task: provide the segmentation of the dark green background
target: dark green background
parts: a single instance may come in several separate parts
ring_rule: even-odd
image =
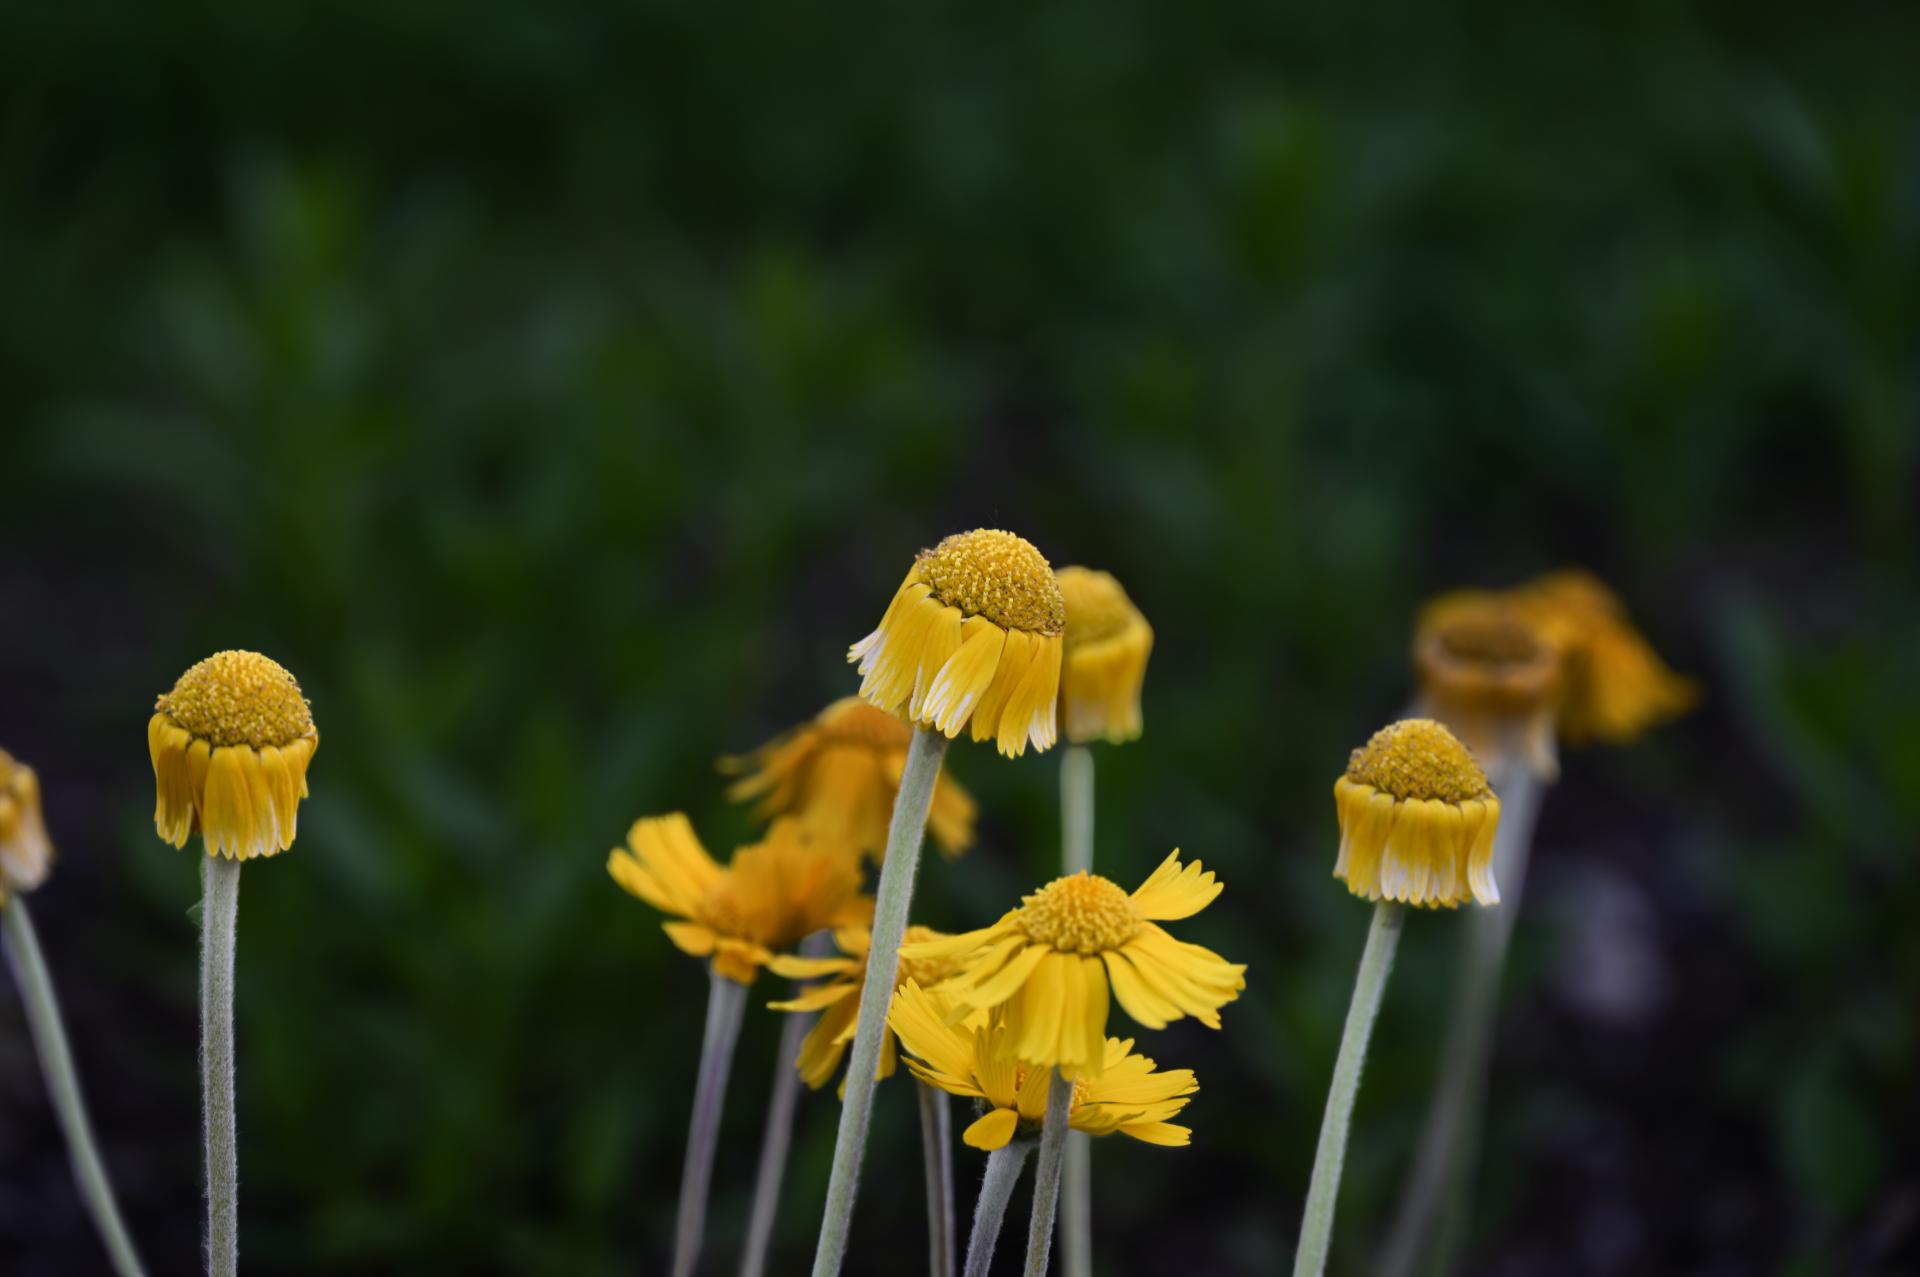
[[[683,806],[722,853],[748,834],[711,765],[853,688],[842,650],[871,627],[914,549],[980,523],[1022,531],[1053,558],[1117,571],[1159,630],[1140,744],[1100,753],[1100,861],[1129,886],[1176,843],[1222,871],[1226,895],[1182,932],[1252,966],[1221,1034],[1179,1024],[1144,1045],[1201,1075],[1191,1150],[1096,1149],[1103,1272],[1274,1273],[1286,1265],[1366,909],[1333,884],[1332,782],[1349,749],[1405,703],[1408,622],[1425,594],[1581,562],[1616,583],[1663,652],[1706,684],[1702,711],[1631,749],[1573,753],[1547,807],[1500,1038],[1472,1269],[1508,1274],[1913,1272],[1919,1264],[1920,540],[1915,527],[1920,249],[1919,21],[1903,6],[1139,3],[810,6],[106,4],[83,1],[0,12],[0,742],[39,767],[62,863],[35,903],[123,1199],[157,1273],[192,1271],[198,1226],[194,859],[154,840],[143,726],[154,695],[213,648],[263,649],[302,678],[323,735],[296,851],[245,873],[239,952],[244,1246],[251,1272],[617,1273],[663,1268],[705,982],[601,867],[632,817]],[[1405,1172],[1441,1027],[1455,919],[1412,923],[1358,1111],[1334,1266],[1364,1272]],[[10,1274],[98,1271],[12,993],[0,998],[0,1263]],[[921,880],[927,921],[978,925],[1044,877],[1057,852],[1054,760],[963,748],[951,765],[985,805],[979,848]],[[907,1273],[922,1254],[912,1109],[898,1085],[883,1091],[852,1268]],[[718,1173],[710,1271],[731,1270],[777,1026],[756,1013],[742,1042]],[[831,1104],[804,1108],[776,1272],[805,1264],[832,1140]]]

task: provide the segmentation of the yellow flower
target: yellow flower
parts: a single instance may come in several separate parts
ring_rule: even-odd
[[[1557,772],[1553,735],[1562,686],[1562,656],[1530,618],[1502,595],[1481,591],[1462,591],[1440,596],[1422,610],[1416,629],[1413,652],[1416,675],[1426,706],[1478,755],[1489,759],[1511,751],[1519,753],[1534,771],[1549,778]]]
[[[1334,876],[1345,881],[1353,895],[1426,907],[1453,907],[1469,901],[1491,906],[1500,900],[1489,859],[1501,809],[1473,755],[1441,723],[1413,718],[1383,728],[1352,754],[1347,771],[1334,785],[1341,839]]]
[[[683,813],[637,820],[628,833],[628,849],[616,849],[609,855],[608,872],[623,889],[663,912],[684,920],[662,924],[674,945],[692,956],[711,959],[716,973],[747,985],[776,953],[818,929],[866,923],[871,916],[872,900],[861,896],[858,862],[838,851],[812,843],[796,820],[776,820],[762,843],[739,849],[726,867],[719,866],[704,849]]]
[[[821,1015],[803,1042],[795,1064],[808,1087],[818,1090],[833,1076],[854,1036],[870,947],[870,933],[866,927],[847,927],[835,932],[835,942],[844,956],[813,958],[778,954],[769,964],[770,971],[791,979],[827,978],[791,999],[768,1004],[772,1009],[800,1013],[820,1010]],[[954,965],[951,960],[903,960],[897,966],[896,988],[910,979],[929,986],[951,975]],[[895,1071],[896,1055],[895,1036],[891,1033],[884,1035],[877,1077],[887,1078]],[[921,943],[946,939],[942,932],[912,924],[905,929],[904,942]]]
[[[1003,1006],[1012,1051],[1020,1062],[1100,1075],[1106,1059],[1104,1044],[1110,992],[1134,1020],[1154,1030],[1190,1014],[1211,1028],[1219,1028],[1218,1009],[1245,988],[1244,965],[1229,963],[1208,949],[1175,939],[1156,923],[1195,916],[1221,893],[1221,884],[1196,861],[1182,866],[1176,849],[1132,896],[1107,878],[1085,872],[1054,879],[990,927],[943,940],[904,946],[902,956],[915,960],[956,959],[961,971],[935,989],[965,1012]]]
[[[1004,1146],[1018,1134],[1035,1137],[1045,1116],[1051,1069],[1021,1064],[1011,1050],[1013,1033],[999,1016],[986,1025],[950,1026],[943,1003],[911,980],[895,993],[888,1021],[908,1055],[908,1066],[917,1078],[948,1093],[975,1099],[986,1112],[968,1127],[961,1138],[968,1145],[988,1152]],[[1180,1113],[1198,1087],[1191,1069],[1157,1072],[1154,1060],[1132,1053],[1133,1040],[1108,1038],[1102,1043],[1104,1067],[1096,1074],[1084,1073],[1074,1080],[1069,1125],[1096,1137],[1118,1132],[1149,1144],[1186,1146],[1191,1130],[1166,1120]]]
[[[1671,671],[1628,619],[1620,599],[1592,574],[1577,570],[1564,570],[1546,575],[1513,590],[1512,600],[1564,654],[1566,675],[1560,722],[1561,734],[1573,744],[1595,741],[1622,744],[1692,708],[1699,698],[1698,684]]]
[[[45,880],[53,853],[43,820],[37,777],[32,768],[16,760],[4,750],[0,750],[0,904],[4,904],[10,892],[32,891]]]
[[[911,728],[898,717],[874,708],[855,696],[835,701],[813,719],[743,757],[720,760],[723,771],[748,773],[727,790],[732,801],[759,800],[753,814],[761,820],[791,814],[822,844],[883,857],[891,815],[911,738]],[[972,842],[977,807],[969,794],[943,771],[936,781],[927,828],[944,855],[956,856]]]
[[[1153,642],[1153,630],[1111,573],[1070,565],[1057,574],[1066,609],[1061,694],[1066,739],[1078,744],[1100,738],[1118,744],[1141,735],[1140,692]]]
[[[300,800],[308,796],[306,773],[319,739],[308,704],[292,674],[266,656],[246,651],[221,651],[193,666],[157,702],[149,726],[150,756],[156,780],[155,824],[161,840],[182,848],[195,828],[201,831],[206,854],[242,860],[276,854],[294,844]]]
[[[951,739],[970,724],[974,741],[993,739],[1002,755],[1019,756],[1030,743],[1039,751],[1055,744],[1065,605],[1049,562],[1028,542],[1008,532],[982,529],[949,537],[919,554],[876,629],[848,651],[863,677],[860,695],[875,707],[936,729]]]

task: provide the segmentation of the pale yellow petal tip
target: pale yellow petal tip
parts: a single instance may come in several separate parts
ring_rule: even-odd
[[[54,852],[45,827],[37,775],[32,768],[18,761],[4,750],[0,750],[0,903],[4,903],[10,893],[32,891],[43,883],[48,873]]]
[[[1009,533],[981,530],[948,538],[916,560],[875,630],[848,651],[862,677],[860,696],[877,709],[952,737],[968,730],[976,741],[993,740],[1001,754],[1016,758],[1030,746],[1041,751],[1055,744],[1065,611],[1056,578],[1046,560],[1030,544]]]
[[[252,652],[222,651],[193,666],[158,700],[148,728],[150,758],[156,781],[155,826],[160,839],[178,848],[198,829],[207,855],[239,860],[269,857],[291,848],[296,837],[299,802],[308,795],[307,770],[320,741],[309,707],[292,675],[268,658]]]
[[[1450,908],[1466,903],[1496,905],[1500,899],[1491,864],[1492,843],[1501,808],[1468,751],[1441,726],[1426,720],[1409,720],[1378,732],[1363,750],[1356,750],[1347,772],[1334,785],[1340,840],[1333,873],[1356,896],[1423,907]]]
[[[1110,573],[1071,565],[1057,574],[1067,611],[1060,690],[1061,714],[1067,739],[1075,744],[1099,740],[1120,744],[1137,738],[1143,730],[1140,695],[1153,642],[1153,631],[1118,581]]]

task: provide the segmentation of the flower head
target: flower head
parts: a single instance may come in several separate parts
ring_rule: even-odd
[[[791,999],[768,1004],[772,1009],[791,1012],[819,1011],[821,1015],[804,1039],[795,1064],[807,1086],[817,1090],[832,1078],[855,1034],[871,939],[866,927],[846,927],[835,932],[834,939],[843,956],[815,958],[779,954],[768,964],[773,973],[793,979],[825,979]],[[933,985],[951,974],[955,964],[949,959],[902,960],[897,965],[896,988],[911,980],[922,986]],[[892,1076],[896,1061],[895,1034],[884,1035],[877,1077]],[[909,925],[902,936],[905,943],[924,943],[946,939],[942,933],[920,925]]]
[[[1562,686],[1562,653],[1527,615],[1498,593],[1463,591],[1436,598],[1422,610],[1416,630],[1413,655],[1416,675],[1425,705],[1479,755],[1486,758],[1517,751],[1535,772],[1551,778],[1557,771],[1552,734]]]
[[[1066,738],[1078,744],[1100,738],[1118,744],[1141,735],[1140,692],[1153,642],[1153,630],[1111,573],[1070,565],[1057,574],[1066,610],[1061,696]]]
[[[156,780],[155,824],[161,840],[182,848],[195,828],[201,831],[207,854],[243,860],[278,853],[294,844],[300,800],[308,796],[306,772],[319,740],[308,703],[291,673],[265,656],[247,651],[221,651],[186,670],[170,691],[158,697],[149,725],[149,752]]]
[[[758,801],[753,814],[762,820],[791,814],[822,844],[883,857],[891,815],[911,738],[911,728],[897,716],[874,708],[856,696],[833,702],[811,720],[743,757],[722,759],[722,769],[745,774],[727,790],[733,801]],[[976,809],[974,799],[943,770],[936,781],[927,830],[944,854],[955,857],[972,842]]]
[[[874,707],[936,729],[951,739],[969,725],[975,741],[995,740],[1001,754],[1018,757],[1030,743],[1040,751],[1054,745],[1065,611],[1060,588],[1048,561],[1028,542],[1008,532],[981,529],[948,537],[916,559],[876,629],[848,651],[863,677],[860,695]]]
[[[16,760],[4,750],[0,750],[0,905],[4,903],[10,893],[35,889],[44,881],[53,855],[53,849],[44,826],[37,778],[32,768]]]
[[[908,1067],[918,1079],[949,1093],[975,1099],[985,1112],[962,1133],[967,1145],[987,1151],[1003,1147],[1017,1135],[1036,1136],[1046,1108],[1051,1069],[1020,1063],[1011,1049],[1013,1034],[998,1015],[984,1024],[951,1025],[943,1003],[914,981],[907,981],[896,991],[888,1021],[909,1057]],[[1185,1108],[1198,1085],[1191,1070],[1157,1071],[1154,1060],[1133,1053],[1133,1040],[1106,1038],[1102,1044],[1103,1067],[1096,1073],[1084,1072],[1074,1080],[1069,1126],[1095,1136],[1120,1133],[1153,1145],[1186,1146],[1191,1130],[1167,1121]]]
[[[1005,1025],[1014,1056],[1021,1062],[1098,1075],[1105,1065],[1104,1043],[1110,992],[1134,1020],[1155,1030],[1188,1014],[1218,1029],[1218,1009],[1243,990],[1245,965],[1230,963],[1206,948],[1176,940],[1157,923],[1193,917],[1221,893],[1221,884],[1196,861],[1182,865],[1177,849],[1131,896],[1109,879],[1085,872],[1054,879],[990,927],[940,941],[903,946],[903,956],[915,959],[957,959],[958,973],[935,988],[962,1012],[1005,1006]]]
[[[1543,576],[1512,591],[1511,600],[1563,654],[1565,662],[1565,684],[1560,714],[1560,732],[1570,742],[1627,743],[1651,727],[1688,711],[1699,699],[1698,684],[1673,672],[1631,623],[1618,596],[1591,573],[1565,569]]]
[[[1384,727],[1352,755],[1346,772],[1334,785],[1341,838],[1335,873],[1356,896],[1428,907],[1453,907],[1470,900],[1486,906],[1500,902],[1489,859],[1501,808],[1473,754],[1439,722],[1413,718]]]
[[[835,849],[814,844],[796,820],[776,820],[763,842],[739,849],[726,867],[719,866],[704,849],[683,813],[637,820],[628,832],[628,848],[610,852],[607,871],[625,891],[679,920],[662,924],[674,945],[694,957],[711,958],[716,973],[747,985],[776,954],[817,929],[865,923],[871,916],[872,901],[861,895],[858,862]]]

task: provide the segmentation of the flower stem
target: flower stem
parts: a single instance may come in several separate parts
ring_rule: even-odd
[[[953,1269],[954,1201],[951,1162],[951,1109],[947,1093],[924,1082],[917,1082],[919,1101],[927,1203],[930,1277],[951,1277]]]
[[[208,854],[203,856],[203,895],[201,919],[201,979],[202,1037],[200,1057],[204,1102],[204,1133],[208,1211],[207,1261],[209,1277],[235,1277],[238,1266],[238,1209],[237,1132],[233,1017],[235,952],[241,860]]]
[[[17,894],[0,906],[0,938],[4,941],[53,1106],[65,1136],[79,1190],[119,1277],[142,1277],[143,1270],[129,1234],[121,1218],[110,1181],[95,1142],[52,981],[23,896]]]
[[[772,1237],[790,1144],[793,1118],[802,1083],[795,1064],[805,1037],[817,1018],[814,1013],[790,1013],[783,1016],[783,1027],[778,1049],[746,1241],[739,1271],[741,1277],[762,1277]],[[805,957],[822,956],[832,948],[830,934],[822,929],[803,939],[799,952]]]
[[[1064,1277],[1091,1277],[1090,1137],[1083,1131],[1068,1131],[1061,1197],[1061,1236]],[[1061,775],[1063,874],[1092,869],[1094,850],[1094,761],[1090,748],[1073,744],[1062,751]]]
[[[1448,1270],[1469,1195],[1485,1093],[1487,1069],[1506,955],[1522,897],[1533,833],[1545,788],[1545,780],[1517,756],[1489,761],[1503,809],[1492,852],[1492,863],[1503,901],[1498,908],[1472,910],[1467,920],[1442,1061],[1417,1157],[1381,1258],[1380,1277],[1411,1277],[1423,1255],[1433,1259],[1436,1271]]]
[[[939,733],[922,727],[915,730],[906,759],[890,825],[887,850],[877,887],[871,945],[849,1064],[823,1219],[813,1269],[814,1277],[837,1277],[846,1251],[869,1121],[888,1006],[894,989],[900,943],[905,928],[933,790],[949,740]]]
[[[1045,1277],[1049,1267],[1066,1141],[1069,1129],[1074,1084],[1056,1069],[1051,1079],[1047,1106],[1040,1140],[1024,1277]]]
[[[1293,1277],[1320,1277],[1326,1264],[1353,1107],[1359,1088],[1368,1043],[1392,964],[1405,916],[1405,907],[1389,901],[1377,903],[1357,973],[1324,1115],[1304,1211]]]
[[[987,1277],[1006,1210],[1033,1142],[1027,1139],[1016,1139],[989,1154],[978,1198],[962,1277]]]
[[[677,1212],[672,1269],[673,1277],[690,1277],[695,1268],[701,1247],[708,1196],[727,1080],[746,1002],[747,987],[709,967],[710,987],[702,1050],[691,1115]]]

